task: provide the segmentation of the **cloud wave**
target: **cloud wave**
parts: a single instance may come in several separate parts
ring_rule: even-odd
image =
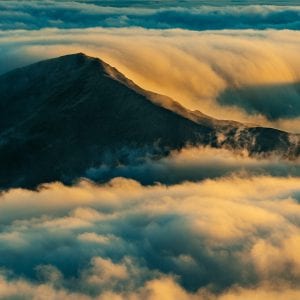
[[[300,33],[295,31],[220,31],[198,32],[179,30],[115,29],[92,28],[88,29],[46,29],[35,31],[18,30],[10,31],[0,31],[0,39],[2,54],[0,61],[0,73],[18,66],[41,59],[80,51],[101,58],[115,67],[143,88],[169,96],[188,108],[193,110],[197,109],[211,116],[221,119],[231,119],[284,129],[293,132],[300,132],[300,113],[299,98],[300,66],[298,58],[298,51],[300,43]]]

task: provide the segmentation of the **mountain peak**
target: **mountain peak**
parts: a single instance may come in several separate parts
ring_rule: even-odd
[[[196,113],[190,116],[190,112],[179,106],[171,99],[161,100],[168,103],[169,109],[152,100],[160,95],[154,95],[137,86],[114,68],[99,59],[90,57],[82,53],[76,53],[42,61],[0,76],[0,188],[15,186],[34,187],[40,183],[58,180],[67,182],[84,175],[87,169],[106,163],[124,163],[124,156],[121,150],[126,149],[130,157],[135,153],[146,156],[150,155],[161,156],[168,154],[171,149],[180,149],[186,145],[202,145],[246,150],[255,155],[274,151],[286,156],[298,156],[300,151],[298,141],[292,143],[288,133],[266,128],[247,128],[235,123],[217,126],[215,121]],[[224,136],[221,140],[217,137]]]
[[[46,60],[41,61],[36,64],[38,64],[51,63],[49,64],[61,63],[65,68],[69,65],[73,67],[80,66],[88,65],[91,66],[95,65],[100,66],[105,66],[108,64],[101,60],[101,59],[89,56],[84,53],[80,52],[77,53],[64,55],[59,57],[53,58]]]
[[[81,52],[77,52],[79,53],[70,54],[70,56],[86,57],[90,57],[85,54],[86,53]]]
[[[76,61],[82,63],[91,62],[89,61],[94,61],[103,62],[99,58],[91,57],[82,52],[78,52],[78,53],[69,54],[54,58],[53,58],[49,60],[54,60],[71,61]]]

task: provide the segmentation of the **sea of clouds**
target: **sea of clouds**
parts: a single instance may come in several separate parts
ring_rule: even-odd
[[[255,293],[257,299],[298,299],[300,295],[300,248],[300,179],[295,177],[244,176],[230,176],[193,183],[189,182],[170,186],[161,185],[144,186],[130,179],[116,178],[104,185],[96,185],[88,181],[81,181],[76,186],[66,187],[59,183],[48,184],[35,191],[14,189],[2,194],[0,200],[1,231],[0,236],[0,298],[5,299],[87,299],[95,297],[102,299],[251,299]]]
[[[84,177],[71,187],[57,182],[42,185],[37,190],[13,189],[0,192],[0,299],[23,299],[45,300],[134,299],[260,300],[277,299],[299,300],[300,293],[300,162],[280,159],[275,156],[254,158],[245,153],[236,153],[221,149],[187,147],[179,151],[174,151],[167,157],[154,160],[147,156],[141,161],[129,161],[127,165],[119,165],[113,168],[106,164],[86,170]],[[143,88],[169,96],[190,110],[197,110],[217,118],[264,125],[300,133],[300,63],[298,58],[300,46],[300,8],[295,1],[271,1],[281,5],[242,5],[238,2],[233,6],[222,0],[213,6],[203,1],[194,2],[186,1],[179,6],[170,1],[150,5],[137,1],[0,1],[0,74],[36,61],[65,54],[80,52],[103,59]]]

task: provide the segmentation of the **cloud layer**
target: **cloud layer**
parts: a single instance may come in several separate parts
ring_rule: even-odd
[[[300,160],[289,161],[289,160],[280,159],[275,155],[267,157],[249,157],[248,153],[236,153],[228,150],[222,149],[195,147],[188,147],[178,151],[171,152],[169,156],[158,159],[154,159],[149,155],[139,155],[129,150],[124,149],[119,153],[115,153],[108,155],[102,165],[88,169],[83,176],[98,182],[105,182],[115,177],[131,178],[145,185],[152,184],[157,182],[169,185],[179,183],[185,181],[197,181],[210,178],[216,178],[229,175],[245,173],[255,175],[270,175],[278,177],[289,176],[300,176]],[[126,163],[115,162],[116,157],[128,157]]]
[[[236,299],[225,296],[228,290],[234,294],[253,293],[257,289],[259,293],[293,293],[299,296],[300,262],[299,250],[300,218],[300,178],[275,178],[267,176],[252,177],[228,177],[216,180],[207,180],[200,183],[187,183],[166,187],[162,185],[143,187],[136,181],[119,178],[100,186],[84,181],[73,187],[68,187],[55,183],[45,186],[37,192],[17,189],[2,194],[0,204],[1,229],[0,238],[0,263],[3,269],[0,284],[0,295],[33,294],[37,287],[47,293],[84,294],[88,297],[115,294],[128,299],[126,295],[145,293],[149,299],[156,299],[165,293],[173,300],[177,294],[188,298],[192,295],[201,300],[201,293],[208,293],[229,299]],[[270,292],[275,284],[277,289]]]
[[[47,27],[64,28],[84,28],[100,26],[103,27],[139,27],[157,29],[162,29],[179,28],[193,30],[238,29],[292,29],[296,30],[300,29],[300,9],[294,1],[284,2],[285,6],[265,5],[252,5],[253,1],[239,5],[232,6],[232,4],[225,1],[219,5],[212,6],[211,2],[204,3],[203,1],[189,3],[188,1],[179,3],[175,6],[165,1],[161,2],[157,5],[155,3],[124,1],[108,1],[104,2],[90,1],[48,1],[0,1],[0,29],[39,29]]]
[[[298,61],[298,52],[300,45],[300,33],[296,31],[219,31],[199,32],[176,30],[115,29],[92,28],[94,29],[46,29],[35,31],[0,31],[0,39],[2,54],[0,61],[0,72],[41,59],[80,51],[104,59],[142,87],[171,97],[190,109],[197,109],[207,114],[220,119],[231,119],[275,127],[294,132],[300,132],[300,112],[299,99],[300,65]]]

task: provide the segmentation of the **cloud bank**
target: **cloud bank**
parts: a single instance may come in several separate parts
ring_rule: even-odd
[[[145,185],[153,184],[157,182],[169,185],[183,182],[184,181],[197,181],[210,178],[216,178],[236,174],[269,175],[278,177],[289,176],[300,176],[300,159],[291,161],[278,158],[276,155],[265,157],[251,157],[246,153],[237,153],[224,149],[220,149],[197,147],[188,147],[178,151],[172,151],[169,156],[158,159],[150,155],[135,154],[132,150],[121,149],[119,153],[114,153],[107,155],[102,165],[88,169],[85,173],[84,176],[97,182],[105,182],[115,177],[131,178]],[[115,161],[118,157],[127,157],[126,162]]]
[[[35,31],[20,30],[0,31],[1,56],[0,61],[0,73],[37,60],[80,51],[89,55],[99,57],[115,67],[143,88],[167,95],[176,100],[189,109],[197,110],[220,119],[231,119],[284,129],[293,132],[300,132],[300,113],[299,98],[300,66],[298,58],[298,52],[300,45],[300,33],[296,31],[216,31],[200,32],[177,30],[115,29],[91,28],[89,29],[46,29]]]
[[[292,1],[288,2],[284,1],[285,6],[273,5],[252,5],[253,1],[246,3],[243,1],[245,5],[234,5],[224,2],[219,5],[212,6],[212,2],[204,3],[202,1],[189,3],[188,1],[179,3],[174,7],[174,2],[171,6],[165,1],[160,1],[158,6],[154,3],[125,1],[89,1],[51,1],[0,1],[0,29],[4,30],[11,29],[39,29],[47,27],[62,28],[114,27],[141,27],[151,29],[162,29],[179,28],[193,30],[246,29],[287,29],[300,30],[300,8]]]
[[[232,176],[214,180],[206,180],[200,183],[185,183],[168,187],[161,185],[144,187],[132,180],[117,178],[104,185],[98,185],[85,181],[80,182],[77,186],[67,187],[59,183],[47,184],[38,191],[15,189],[2,194],[0,200],[1,229],[0,234],[0,262],[2,269],[0,276],[0,298],[13,299],[21,296],[25,299],[50,299],[89,299],[93,297],[100,299],[171,299],[251,299],[255,293],[259,299],[283,299],[289,295],[289,299],[299,298],[300,260],[299,252],[300,218],[300,178],[275,178],[268,176],[240,177]]]

